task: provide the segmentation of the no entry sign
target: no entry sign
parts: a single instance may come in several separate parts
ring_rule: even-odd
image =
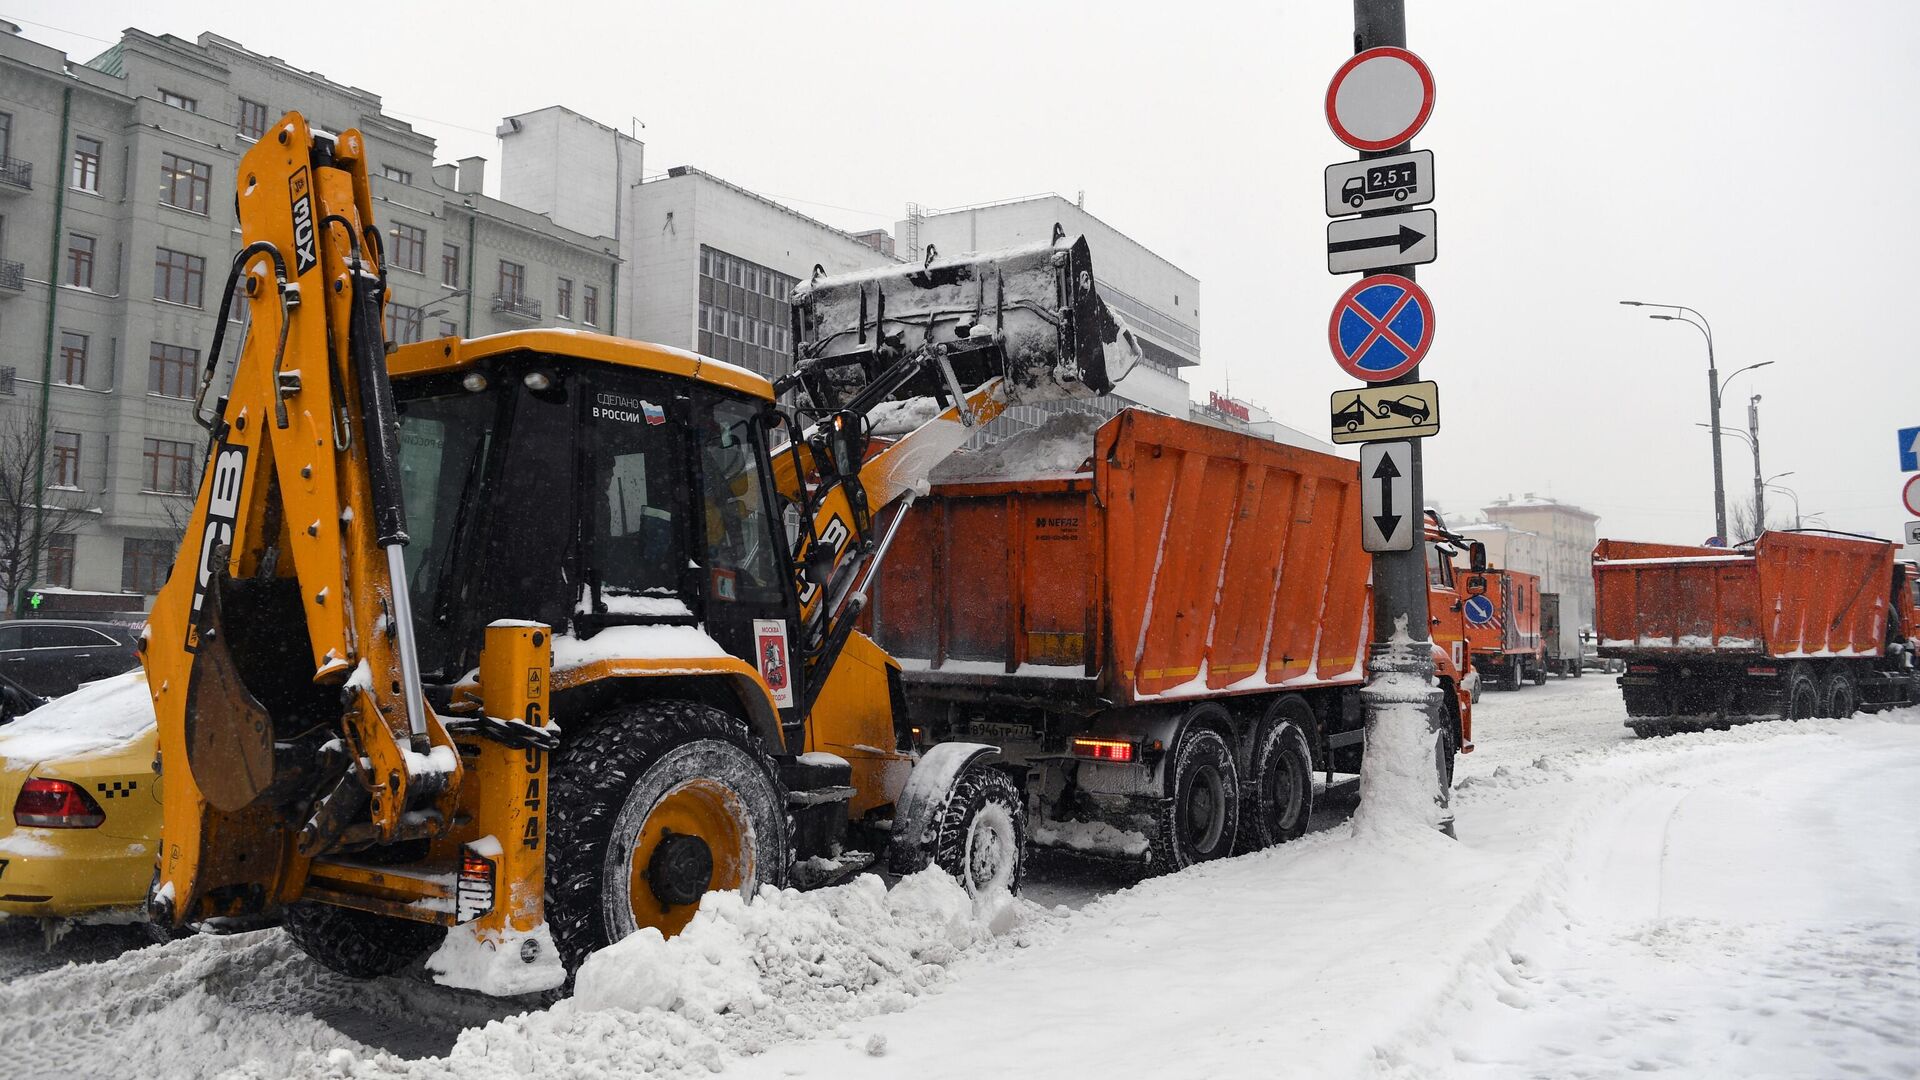
[[[1435,319],[1431,301],[1415,282],[1399,275],[1384,274],[1364,278],[1345,291],[1333,308],[1329,326],[1329,346],[1340,368],[1359,380],[1376,382],[1390,381],[1417,366],[1433,340]]]
[[[1411,139],[1426,123],[1434,106],[1434,82],[1430,70],[1418,56],[1402,48],[1384,46],[1365,50],[1355,55],[1335,72],[1327,91],[1325,106],[1329,126],[1342,142],[1360,151],[1377,151],[1391,149]]]

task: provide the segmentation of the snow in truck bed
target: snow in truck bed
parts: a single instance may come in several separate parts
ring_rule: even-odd
[[[1039,427],[1016,435],[980,451],[955,454],[931,471],[930,481],[935,484],[969,481],[1012,481],[1070,477],[1088,472],[1089,460],[1094,452],[1094,435],[1107,419],[1090,414],[1070,412],[1054,415]]]

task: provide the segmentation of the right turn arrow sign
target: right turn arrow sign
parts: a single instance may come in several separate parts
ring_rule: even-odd
[[[1363,548],[1369,552],[1410,550],[1413,546],[1417,516],[1412,505],[1411,461],[1412,443],[1405,441],[1365,443],[1361,446],[1360,475],[1363,495],[1362,502]]]

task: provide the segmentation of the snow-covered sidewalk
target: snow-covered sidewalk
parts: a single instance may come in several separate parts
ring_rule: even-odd
[[[712,907],[673,942],[631,940],[594,958],[575,998],[544,1009],[458,994],[409,976],[358,984],[319,970],[277,932],[188,940],[0,983],[0,1039],[11,1059],[77,1075],[313,1077],[914,1076],[1293,1077],[1920,1076],[1920,711],[1635,741],[1625,734],[1614,680],[1593,678],[1486,696],[1477,712],[1479,752],[1462,761],[1455,802],[1458,842],[1423,830],[1381,835],[1340,823],[1282,848],[1215,863],[1104,896],[1076,912],[1015,901],[974,909],[947,878],[922,874],[887,893],[876,882]]]

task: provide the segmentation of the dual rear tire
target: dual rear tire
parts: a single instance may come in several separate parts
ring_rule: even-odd
[[[1294,840],[1305,833],[1313,808],[1311,733],[1316,725],[1312,710],[1303,700],[1288,695],[1275,701],[1257,728],[1248,755],[1247,775],[1243,776],[1227,733],[1233,730],[1230,716],[1216,705],[1203,706],[1191,713],[1163,767],[1166,796],[1157,805],[1148,865],[1149,874],[1171,873],[1191,865]]]

